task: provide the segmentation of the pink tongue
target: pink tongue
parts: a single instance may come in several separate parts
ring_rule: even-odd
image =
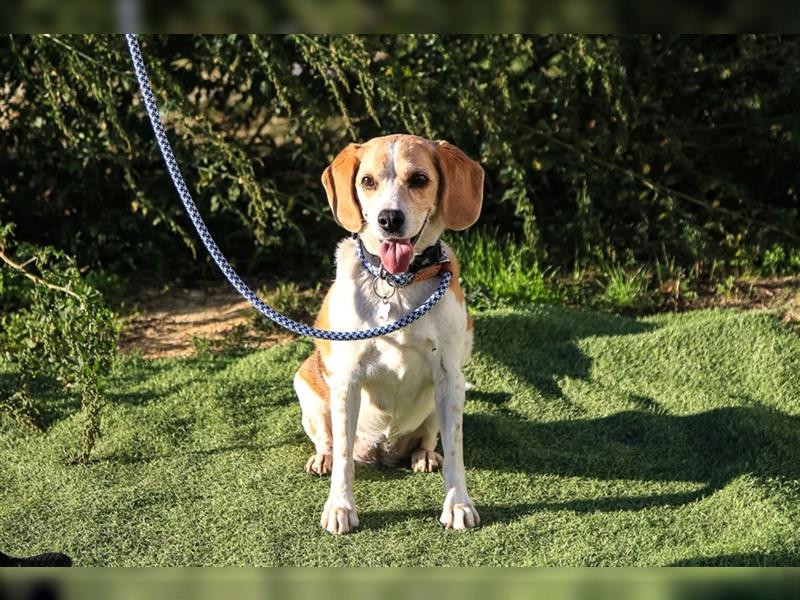
[[[406,272],[413,258],[413,245],[409,238],[404,240],[386,240],[381,243],[379,250],[382,264],[387,271],[393,274]]]

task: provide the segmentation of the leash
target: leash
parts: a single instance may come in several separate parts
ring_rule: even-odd
[[[368,339],[392,333],[413,323],[430,311],[444,295],[449,285],[452,274],[448,271],[443,271],[439,284],[429,298],[421,305],[404,317],[392,323],[380,327],[354,331],[335,331],[319,329],[290,319],[265,303],[256,295],[238,275],[224,256],[210,234],[193,200],[179,168],[159,115],[155,98],[150,85],[143,57],[136,34],[125,34],[126,39],[140,90],[156,140],[170,176],[187,213],[205,247],[230,284],[263,315],[282,327],[298,335],[334,341],[351,341]],[[403,278],[401,282],[385,279],[392,286],[407,285],[412,279]],[[367,264],[359,248],[359,255],[362,259],[362,264]]]

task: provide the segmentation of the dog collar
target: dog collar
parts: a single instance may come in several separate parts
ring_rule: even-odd
[[[380,257],[369,252],[358,235],[354,234],[357,253],[362,264],[367,271],[377,278],[384,279],[391,287],[403,287],[412,283],[426,280],[439,274],[443,271],[451,271],[449,259],[440,240],[414,257],[407,272],[396,274],[389,273],[383,266]]]

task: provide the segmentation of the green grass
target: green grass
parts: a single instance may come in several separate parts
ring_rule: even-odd
[[[633,309],[647,304],[648,274],[643,270],[627,271],[619,265],[614,265],[607,268],[602,277],[601,286],[602,290],[598,299],[600,304],[615,310]]]
[[[554,303],[562,299],[563,294],[558,291],[554,278],[541,269],[532,249],[498,236],[496,232],[477,230],[464,234],[455,235],[448,239],[461,265],[461,279],[470,307],[477,308],[517,307],[536,303]]]
[[[0,420],[0,550],[20,554],[56,549],[73,555],[78,565],[596,565],[799,564],[800,552],[800,339],[768,314],[711,311],[636,320],[554,307],[523,312],[497,311],[478,315],[476,351],[467,373],[475,389],[468,393],[464,431],[468,484],[485,523],[479,530],[463,533],[441,530],[436,523],[442,499],[441,474],[414,474],[408,469],[357,469],[356,495],[362,527],[354,536],[332,537],[319,529],[318,520],[329,483],[302,472],[311,448],[301,429],[299,409],[290,384],[292,372],[310,348],[306,341],[245,355],[148,362],[131,358],[119,362],[109,386],[111,399],[104,415],[104,434],[89,465],[65,465],[79,438],[80,420],[73,412],[77,401],[45,387],[34,392],[52,426],[47,436],[26,432],[8,420]]]

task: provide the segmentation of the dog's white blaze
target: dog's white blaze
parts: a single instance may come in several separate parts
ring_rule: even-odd
[[[372,211],[376,216],[383,210],[400,210],[408,217],[408,211],[404,202],[401,202],[399,191],[399,184],[395,167],[395,161],[396,143],[393,142],[388,145],[387,152],[387,162],[385,166],[385,170],[386,180],[382,186],[378,206]]]
[[[393,181],[396,179],[395,160],[396,142],[391,142],[388,146],[388,165],[387,176],[389,180]]]

